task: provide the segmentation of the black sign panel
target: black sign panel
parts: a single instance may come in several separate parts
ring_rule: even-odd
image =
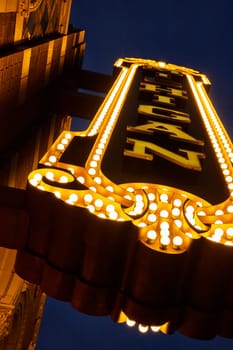
[[[211,144],[190,88],[185,75],[174,73],[166,74],[161,71],[141,68],[138,72],[120,116],[118,123],[113,133],[102,162],[102,172],[115,183],[137,182],[158,184],[175,187],[197,195],[212,203],[223,202],[228,196],[228,190],[220,169],[216,156]],[[149,159],[141,159],[137,151],[133,151],[134,145],[143,140],[145,146],[144,153],[150,155]],[[199,169],[190,169],[192,162],[186,162],[190,156],[198,157]],[[184,157],[184,160],[177,164],[177,157]]]

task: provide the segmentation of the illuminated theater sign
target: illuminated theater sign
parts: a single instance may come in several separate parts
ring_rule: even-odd
[[[30,173],[28,184],[28,201],[31,223],[26,246],[17,253],[16,271],[25,278],[40,285],[46,293],[57,298],[70,301],[74,307],[83,312],[95,315],[110,315],[115,321],[125,321],[131,326],[137,323],[141,332],[161,330],[166,333],[178,331],[192,337],[209,339],[217,334],[233,338],[233,308],[231,272],[233,265],[233,179],[232,170],[233,148],[230,139],[207,94],[210,84],[206,76],[192,69],[150,60],[125,58],[115,62],[116,80],[86,131],[64,131],[41,160],[38,169]]]

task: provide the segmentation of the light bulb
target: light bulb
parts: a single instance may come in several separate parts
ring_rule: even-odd
[[[129,327],[133,327],[136,323],[135,321],[128,319],[127,318],[126,323]]]
[[[160,241],[161,247],[162,249],[166,249],[167,247],[170,243],[170,238],[165,236],[161,237]]]
[[[100,210],[103,206],[103,200],[101,199],[96,199],[94,203],[96,210]]]
[[[147,218],[148,221],[152,223],[156,222],[157,217],[156,216],[155,214],[149,214]]]
[[[79,199],[78,198],[77,194],[73,193],[69,196],[69,200],[73,202],[75,202]]]
[[[56,163],[57,159],[54,155],[51,155],[49,158],[49,162],[54,163]]]
[[[84,200],[85,204],[88,204],[92,202],[93,198],[93,196],[89,193],[84,196]]]
[[[138,329],[140,333],[146,333],[148,331],[149,327],[146,325],[139,324]]]
[[[160,326],[152,326],[150,327],[153,332],[157,332],[156,333],[160,331]]]
[[[157,236],[156,231],[154,230],[149,230],[147,233],[147,242],[149,243],[153,243],[155,240]]]
[[[176,249],[180,249],[180,248],[183,243],[183,241],[182,237],[178,236],[175,236],[173,239],[173,248]]]

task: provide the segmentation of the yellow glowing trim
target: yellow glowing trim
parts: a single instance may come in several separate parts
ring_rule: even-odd
[[[231,141],[206,92],[202,82],[196,82],[192,76],[188,75],[187,78],[198,106],[205,126],[217,158],[219,163],[220,169],[222,169],[222,173],[229,191],[229,197],[225,202],[212,206],[208,206],[197,211],[198,216],[202,222],[211,225],[211,226],[206,237],[218,243],[229,245],[230,236],[226,233],[231,229],[231,223],[233,219],[232,211],[233,209],[233,193],[231,192],[233,189],[232,154],[233,147]],[[220,217],[221,219],[215,220]]]
[[[203,236],[221,244],[231,245],[233,238],[233,175],[231,162],[233,161],[233,146],[205,90],[204,85],[209,85],[208,78],[194,70],[187,68],[151,60],[135,59],[119,59],[115,64],[120,70],[119,74],[101,106],[87,129],[81,132],[62,132],[52,146],[41,160],[41,164],[48,167],[33,171],[28,178],[29,184],[40,190],[50,192],[67,204],[85,208],[94,215],[104,220],[125,221],[131,221],[138,229],[139,239],[150,248],[164,253],[179,254],[187,250],[192,240]],[[185,74],[196,102],[214,150],[227,186],[229,190],[229,198],[223,203],[213,206],[203,200],[181,190],[160,185],[150,184],[115,184],[101,172],[101,163],[131,86],[139,66],[157,68],[166,74],[170,71]],[[75,136],[90,137],[96,135],[96,140],[87,160],[84,168],[60,162],[61,157]],[[201,170],[200,161],[196,158],[204,156],[196,153],[187,155],[194,157],[196,162],[190,160],[188,168],[192,162],[191,168]],[[76,182],[84,185],[83,190],[77,190],[69,189],[69,184]],[[188,139],[187,135],[181,134],[177,126],[171,125],[180,138]],[[150,105],[142,107],[145,114],[150,107]],[[176,160],[183,164],[185,160],[180,156]],[[165,156],[165,151],[157,148],[155,149]],[[188,115],[182,115],[188,123]],[[167,157],[174,156],[166,153]],[[148,326],[141,326],[143,330]],[[174,94],[179,93],[174,90]],[[157,122],[153,122],[154,127]]]
[[[147,333],[149,329],[149,326],[145,325],[139,324],[138,329],[140,333]]]
[[[143,334],[147,333],[150,331],[154,332],[152,333],[157,333],[160,331],[164,332],[162,333],[167,333],[169,323],[167,323],[167,322],[161,325],[151,325],[137,324],[137,322],[128,318],[127,317],[124,313],[125,312],[121,311],[119,316],[118,323],[125,322],[127,326],[132,328],[132,327],[136,326],[138,327],[138,331]]]

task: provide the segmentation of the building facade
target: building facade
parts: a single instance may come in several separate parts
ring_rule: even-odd
[[[0,107],[1,111],[0,146],[0,218],[9,222],[1,227],[1,235],[8,236],[13,217],[17,218],[14,229],[17,237],[19,223],[26,224],[27,219],[22,212],[18,201],[21,196],[21,192],[26,188],[28,173],[37,166],[39,160],[62,130],[70,127],[70,116],[53,108],[51,101],[54,98],[50,92],[54,89],[54,84],[72,69],[78,70],[81,65],[85,45],[84,40],[84,31],[69,28],[69,18],[71,7],[71,1],[56,0],[52,1],[42,0],[35,1],[3,0],[0,4]],[[10,249],[0,247],[0,349],[31,349],[35,348],[45,301],[45,295],[37,285],[28,282],[18,276],[15,272],[15,263],[16,251],[7,245]]]

